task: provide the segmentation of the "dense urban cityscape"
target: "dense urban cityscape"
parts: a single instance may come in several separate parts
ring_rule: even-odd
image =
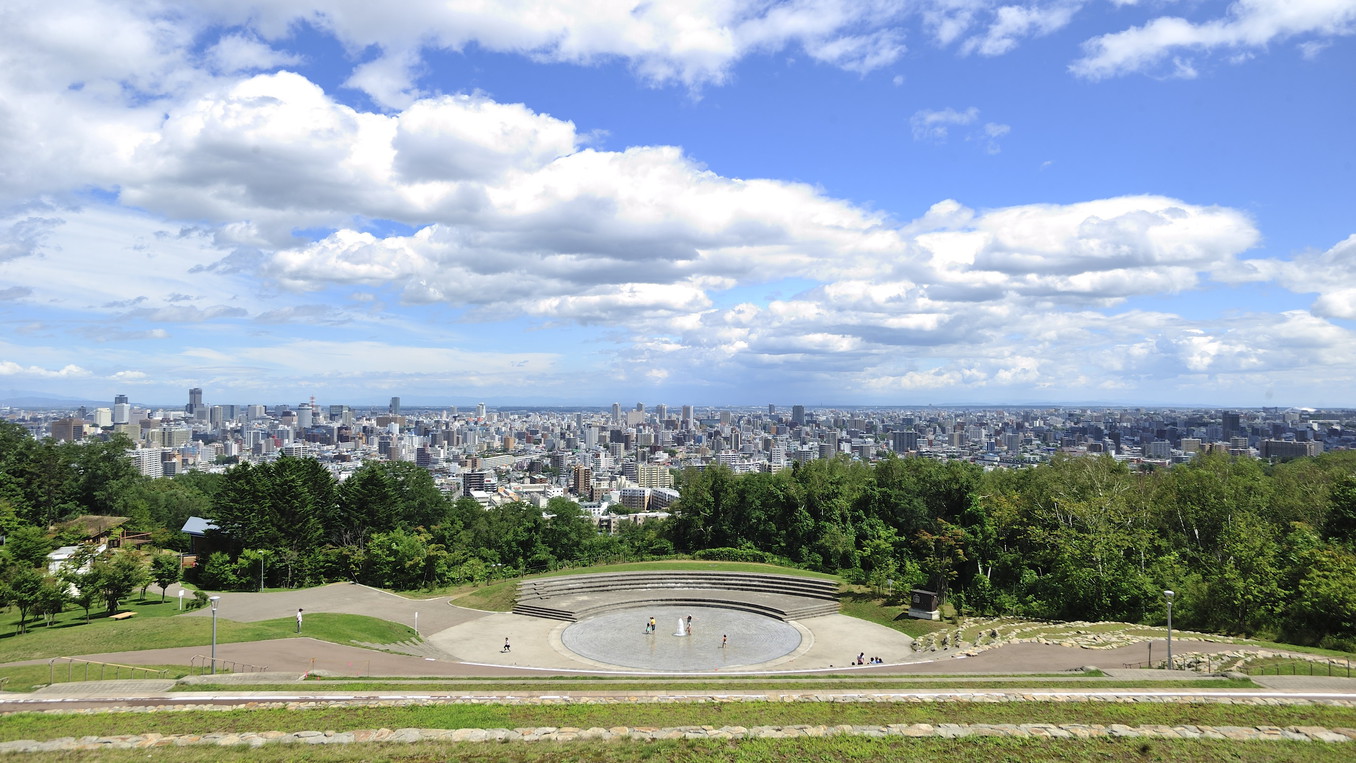
[[[3,417],[24,427],[36,438],[74,441],[123,435],[134,445],[127,454],[144,477],[170,477],[189,471],[223,472],[234,463],[271,461],[281,455],[315,458],[341,480],[369,461],[407,461],[429,470],[440,489],[451,495],[474,498],[486,507],[519,501],[541,508],[552,498],[569,496],[609,530],[613,515],[662,516],[680,495],[674,487],[675,471],[719,462],[737,473],[778,471],[809,460],[843,457],[869,462],[892,456],[969,461],[988,469],[1021,468],[1048,461],[1055,453],[1107,455],[1141,469],[1165,468],[1209,451],[1274,461],[1349,449],[1356,443],[1356,411],[1267,408],[1240,410],[1055,407],[1025,408],[814,408],[773,404],[757,408],[634,403],[584,409],[476,406],[472,409],[404,407],[397,396],[384,408],[317,403],[313,398],[295,405],[206,403],[202,389],[193,387],[183,408],[138,405],[118,394],[109,406],[71,410],[7,409]]]

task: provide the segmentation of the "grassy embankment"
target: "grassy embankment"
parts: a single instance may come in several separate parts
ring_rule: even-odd
[[[394,707],[332,707],[308,710],[260,709],[142,713],[62,714],[19,713],[0,717],[0,741],[153,732],[163,734],[221,732],[324,730],[342,731],[369,728],[407,728],[654,727],[704,725],[725,726],[950,723],[1059,723],[1149,725],[1319,725],[1331,728],[1356,726],[1356,708],[1326,706],[1270,706],[1211,704],[1030,702],[1014,703],[807,703],[735,702],[727,703],[678,704],[538,705],[464,704]]]
[[[156,595],[143,600],[133,599],[125,602],[120,611],[137,612],[135,618],[119,621],[110,620],[103,612],[93,614],[87,622],[83,610],[68,610],[57,616],[51,625],[30,622],[27,634],[17,634],[17,617],[13,614],[0,624],[0,663],[83,655],[177,647],[200,647],[206,652],[211,636],[211,618],[204,616],[184,616],[175,600],[160,601]],[[415,632],[407,626],[368,616],[325,613],[315,613],[306,619],[306,637],[346,644],[356,641],[383,644],[393,643],[415,637]],[[217,643],[243,642],[295,637],[295,620],[289,617],[250,623],[237,622],[218,615]],[[0,669],[0,675],[12,675],[9,689],[15,689],[20,680],[11,673],[13,668]]]
[[[1020,739],[989,737],[959,739],[835,737],[737,741],[691,740],[644,743],[587,742],[548,744],[423,743],[419,744],[268,746],[254,749],[205,747],[132,750],[105,750],[62,753],[62,761],[114,763],[169,759],[186,763],[264,763],[300,761],[445,761],[528,763],[586,760],[601,763],[646,763],[677,760],[686,763],[782,763],[805,760],[871,761],[895,759],[952,761],[959,758],[1018,763],[1049,761],[1115,763],[1119,761],[1176,763],[1185,760],[1208,763],[1346,763],[1351,755],[1347,745],[1300,742],[1236,742],[1205,740],[1121,739],[1073,740]]]

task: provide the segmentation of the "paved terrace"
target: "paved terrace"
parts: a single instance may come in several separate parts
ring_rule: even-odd
[[[268,641],[218,644],[217,657],[298,674],[315,669],[350,676],[517,677],[532,675],[610,674],[654,674],[664,669],[608,665],[565,648],[563,634],[573,623],[514,614],[486,612],[452,606],[447,598],[412,599],[359,585],[335,584],[306,590],[271,593],[223,593],[217,616],[246,622],[293,616],[299,606],[307,611],[361,614],[413,625],[416,611],[424,643],[409,646],[410,655],[315,640],[304,635]],[[858,653],[883,659],[885,665],[850,667],[852,673],[913,675],[1058,672],[1089,666],[1112,670],[1145,659],[1147,643],[1112,649],[1077,649],[1047,644],[1021,643],[993,648],[971,657],[948,650],[914,653],[909,637],[891,629],[837,613],[791,622],[801,640],[790,652],[724,669],[714,664],[687,673],[741,672],[752,673],[841,672]],[[182,617],[203,619],[203,644],[193,647],[67,656],[125,664],[188,664],[194,656],[208,654],[210,641],[209,610],[186,611]],[[694,617],[696,641],[706,639],[696,651],[719,656],[719,633],[707,629],[717,609],[681,608]],[[634,610],[616,638],[643,638],[641,627],[649,609]],[[676,617],[660,624],[655,640],[660,645],[672,642]],[[1219,652],[1239,649],[1236,645],[1196,642],[1191,647],[1194,651]],[[754,636],[740,635],[730,653],[752,647]],[[1166,653],[1162,639],[1152,646],[1156,654]],[[508,654],[500,651],[507,637],[513,648]]]

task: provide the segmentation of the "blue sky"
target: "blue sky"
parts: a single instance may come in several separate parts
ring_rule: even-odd
[[[1356,0],[1107,0],[1012,3],[966,0],[404,3],[397,14],[358,0],[14,3],[0,9],[0,388],[100,399],[177,402],[195,385],[213,402],[375,403],[395,394],[416,402],[788,404],[800,401],[872,404],[1099,402],[1222,405],[1353,405],[1356,351]]]

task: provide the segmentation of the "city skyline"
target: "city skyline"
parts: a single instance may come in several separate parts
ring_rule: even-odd
[[[1017,5],[986,0],[596,3],[409,3],[398,13],[343,0],[176,3],[85,0],[59,5],[15,0],[0,15],[0,388],[66,398],[184,405],[188,388],[203,388],[206,403],[316,399],[359,405],[464,400],[513,405],[605,406],[617,400],[756,407],[771,397],[812,406],[1131,406],[1238,408],[1351,406],[1356,376],[1356,145],[1346,133],[1356,120],[1356,1],[1245,0],[1228,4],[1065,0]]]

